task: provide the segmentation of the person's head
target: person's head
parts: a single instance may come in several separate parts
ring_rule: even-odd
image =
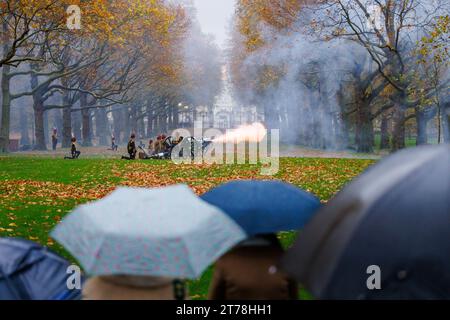
[[[134,140],[136,138],[135,134],[131,134],[131,138],[130,136],[131,140]]]
[[[149,141],[149,144],[152,144],[154,142],[151,138]]]
[[[257,247],[264,246],[281,246],[281,245],[276,235],[277,234],[261,234],[250,237],[238,244],[239,247],[246,246],[259,246]]]
[[[74,143],[78,140],[74,137],[72,137],[71,142]]]
[[[101,300],[105,299],[110,300],[121,300],[125,299],[136,300],[136,299],[141,300],[155,299],[166,300],[175,299],[175,284],[179,283],[172,278],[149,276],[112,275],[111,275],[106,276],[98,276],[89,279],[84,286],[83,291],[83,295],[85,299],[94,300]],[[186,294],[185,288],[183,291],[183,298]]]
[[[172,284],[175,279],[167,277],[145,276],[116,275],[112,276],[101,276],[100,278],[105,281],[121,286],[124,286],[138,288],[156,288],[169,285],[173,285]]]

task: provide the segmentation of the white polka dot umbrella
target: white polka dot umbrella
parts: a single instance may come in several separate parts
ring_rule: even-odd
[[[64,246],[81,264],[89,275],[150,275],[193,279],[199,277],[205,269],[223,254],[246,237],[244,231],[218,208],[208,204],[199,198],[185,184],[169,187],[153,189],[133,188],[120,188],[101,200],[80,206],[65,218],[52,232],[51,236]]]

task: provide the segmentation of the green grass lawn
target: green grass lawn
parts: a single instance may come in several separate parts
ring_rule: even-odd
[[[202,194],[211,188],[227,181],[239,179],[278,179],[292,183],[315,194],[325,203],[348,182],[374,162],[370,160],[344,159],[311,159],[283,158],[280,162],[280,171],[275,177],[260,176],[260,165],[175,165],[168,161],[137,161],[133,162],[105,159],[82,159],[75,161],[45,158],[19,157],[0,156],[0,237],[19,237],[35,241],[47,246],[70,260],[76,262],[66,251],[49,237],[50,230],[69,212],[77,205],[103,197],[119,185],[147,187],[154,187],[179,183],[186,183],[198,194]],[[209,268],[199,280],[189,282],[190,293],[193,299],[205,299],[213,269]],[[285,232],[278,236],[285,247],[291,245],[295,238],[295,232]],[[302,290],[301,298],[309,298],[308,294]]]

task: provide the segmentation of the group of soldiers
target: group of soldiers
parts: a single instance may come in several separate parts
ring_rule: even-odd
[[[155,155],[167,152],[175,146],[183,141],[183,137],[180,136],[174,139],[168,139],[171,138],[163,134],[157,136],[155,141],[152,139],[150,140],[146,151],[145,146],[141,141],[139,148],[143,151],[143,158],[149,158]],[[122,159],[131,160],[135,160],[138,152],[138,149],[136,145],[136,135],[132,134],[128,143],[127,148],[128,156],[123,156]],[[115,142],[112,144],[115,145]]]
[[[183,141],[183,137],[180,136],[174,139],[169,139],[172,138],[162,134],[157,136],[156,140],[151,139],[146,150],[144,145],[141,141],[139,147],[144,153],[144,158],[149,158],[155,155],[167,152],[175,146]],[[136,134],[131,134],[130,138],[127,145],[127,150],[128,156],[122,156],[122,159],[131,160],[135,160],[138,154],[138,148],[136,144]],[[64,157],[67,159],[76,159],[80,156],[81,152],[77,149],[77,140],[74,136],[71,140],[71,153],[70,157]],[[114,136],[111,136],[111,150],[116,151],[119,149]]]

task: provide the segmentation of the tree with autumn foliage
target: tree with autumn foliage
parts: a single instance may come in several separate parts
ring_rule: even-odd
[[[236,94],[241,100],[263,106],[267,125],[298,132],[297,142],[306,146],[323,147],[324,134],[338,135],[341,141],[331,147],[352,147],[361,152],[370,152],[374,149],[375,131],[381,130],[383,148],[392,139],[391,149],[396,150],[405,146],[405,130],[414,118],[418,145],[428,142],[427,132],[430,120],[436,119],[445,127],[448,119],[445,104],[448,87],[448,66],[436,60],[448,53],[446,46],[447,21],[443,13],[448,12],[448,3],[442,2],[425,3],[420,1],[371,1],[333,0],[311,1],[289,0],[268,1],[264,0],[240,0],[235,18],[233,39],[230,58]],[[417,67],[421,60],[425,62],[422,67]],[[441,131],[441,124],[437,124],[436,128]],[[311,121],[302,121],[305,117]],[[433,56],[432,51],[439,52]]]
[[[316,51],[317,58],[309,57],[303,60],[300,52],[309,50],[303,20],[303,9],[308,5],[308,1],[284,1],[244,0],[239,2],[234,24],[235,30],[230,51],[230,59],[232,75],[236,96],[245,103],[259,106],[264,116],[267,127],[281,129],[281,136],[288,143],[297,143],[316,148],[340,148],[342,143],[333,137],[342,137],[342,120],[337,115],[336,105],[330,106],[329,101],[335,99],[335,89],[330,84],[326,69],[320,61],[320,52]],[[302,48],[301,41],[306,44]]]
[[[19,99],[31,97],[33,102],[35,149],[46,149],[45,117],[51,111],[62,113],[63,147],[67,147],[72,135],[77,136],[85,146],[91,145],[94,132],[103,144],[107,142],[106,136],[113,132],[126,137],[132,131],[140,130],[146,134],[176,126],[178,104],[186,99],[188,88],[194,90],[195,84],[199,88],[210,79],[205,78],[209,73],[214,75],[214,67],[199,64],[204,70],[203,77],[194,69],[187,65],[185,47],[193,17],[187,15],[183,6],[159,0],[131,1],[81,1],[74,3],[80,7],[82,16],[82,28],[78,30],[68,30],[66,24],[66,10],[69,4],[63,1],[46,1],[45,6],[33,6],[24,2],[9,0],[1,15],[4,21],[14,21],[16,25],[8,24],[3,33],[4,53],[2,63],[2,120],[0,146],[1,152],[8,149],[11,104]],[[206,88],[201,102],[210,104],[218,90],[210,86],[210,94]],[[23,83],[28,77],[30,85],[26,86],[13,86],[15,82]],[[27,125],[26,116],[21,123]],[[27,39],[15,41],[16,37]]]
[[[450,143],[450,104],[449,85],[441,87],[441,81],[448,81],[448,69],[450,65],[449,42],[450,44],[450,16],[447,14],[435,18],[428,33],[421,39],[420,46],[417,51],[420,57],[419,64],[426,75],[425,77],[418,77],[419,81],[426,81],[426,79],[432,79],[431,83],[434,88],[435,95],[431,97],[432,102],[437,106],[436,111],[437,115],[439,132],[437,141],[441,141],[441,129],[443,141]]]
[[[141,137],[152,137],[163,132],[169,133],[180,125],[182,115],[188,113],[192,122],[197,118],[196,110],[199,105],[211,109],[214,104],[216,96],[220,93],[222,80],[221,75],[222,60],[218,49],[209,37],[201,32],[195,17],[195,12],[184,12],[177,15],[171,28],[179,32],[170,32],[173,37],[165,51],[160,49],[152,56],[159,59],[150,65],[148,83],[144,82],[145,88],[139,86],[134,88],[136,98],[125,106],[125,114],[119,108],[114,111],[118,119],[129,119],[124,125]],[[117,138],[124,129],[115,128],[115,135]]]
[[[62,64],[59,58],[68,52],[55,51],[55,48],[60,48],[66,38],[71,36],[66,24],[66,9],[70,4],[66,1],[53,0],[45,1],[21,1],[9,0],[1,6],[2,32],[2,44],[3,48],[2,63],[2,119],[0,133],[0,152],[7,151],[9,142],[10,116],[11,102],[24,96],[33,96],[37,100],[46,93],[46,88],[53,82],[61,78],[78,72],[90,66],[94,61],[84,62],[84,57],[82,53],[69,59],[74,63],[69,66]],[[85,35],[91,30],[97,30],[98,34],[104,35],[106,30],[102,29],[108,16],[105,12],[101,11],[101,1],[96,2],[88,2],[84,13],[92,13],[85,21]],[[31,90],[22,92],[12,92],[11,85],[14,77],[31,76]],[[45,77],[44,83],[36,83],[39,77]],[[36,119],[40,118],[41,108],[37,108]],[[38,141],[39,148],[43,148],[42,141]],[[66,48],[72,43],[65,43]],[[36,121],[38,127],[40,121]]]
[[[429,110],[420,106],[422,101],[436,95],[436,90],[440,90],[446,86],[445,82],[434,88],[423,82],[421,87],[417,87],[417,58],[415,54],[419,38],[428,32],[433,20],[442,12],[449,11],[448,3],[439,1],[431,3],[419,1],[399,1],[388,0],[379,2],[367,1],[324,1],[323,5],[329,13],[322,21],[322,29],[328,37],[337,37],[353,41],[366,49],[381,76],[394,90],[389,98],[393,106],[393,117],[394,127],[392,141],[392,150],[396,150],[405,147],[405,125],[408,119],[415,118],[418,128],[424,128],[418,132],[418,143],[426,143],[424,136]],[[410,109],[414,110],[414,116],[409,115]]]

